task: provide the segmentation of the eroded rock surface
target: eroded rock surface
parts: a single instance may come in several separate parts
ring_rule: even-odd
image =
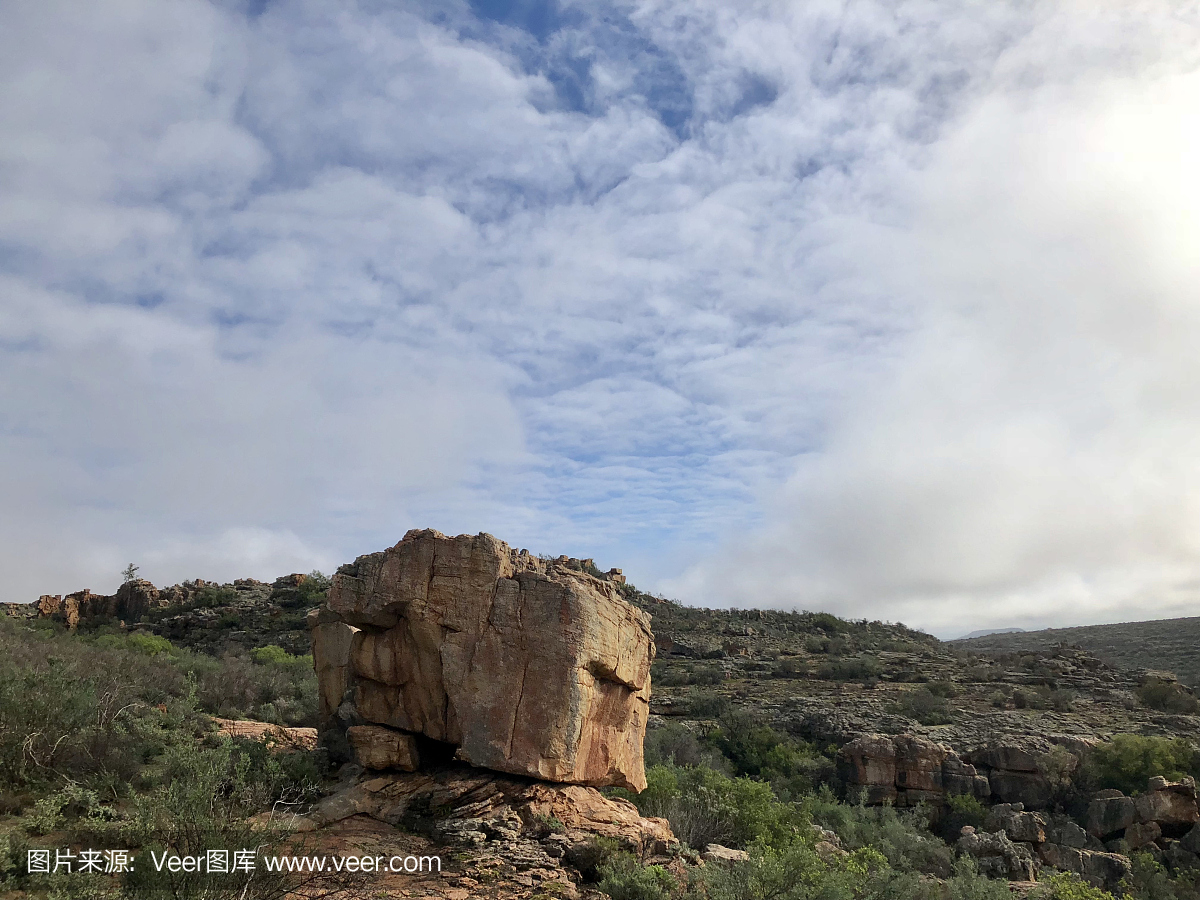
[[[622,600],[610,581],[567,566],[565,560],[544,560],[510,547],[488,534],[449,537],[430,530],[409,532],[394,548],[358,558],[334,576],[327,606],[310,614],[314,661],[320,683],[322,738],[334,753],[345,746],[340,736],[348,727],[369,724],[425,737],[454,748],[456,757],[475,766],[547,780],[596,786],[617,785],[639,790],[645,786],[642,749],[650,692],[650,665],[655,651],[647,614]]]
[[[891,802],[902,806],[923,803],[939,803],[948,795],[966,794],[986,799],[990,792],[988,781],[946,745],[916,736],[871,734],[860,736],[842,747],[839,757],[841,771],[848,784],[863,789],[867,803]]]

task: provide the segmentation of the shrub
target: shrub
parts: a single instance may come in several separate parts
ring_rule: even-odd
[[[688,711],[693,718],[718,718],[728,710],[730,706],[728,698],[714,691],[694,691],[688,698]]]
[[[821,663],[816,673],[818,679],[831,681],[860,681],[879,677],[880,669],[878,659],[872,656],[861,656],[858,657],[831,659]]]
[[[199,590],[194,599],[189,605],[193,608],[212,608],[230,605],[237,600],[237,591],[231,586],[219,586],[210,584],[203,587]]]
[[[907,889],[899,889],[897,875],[878,852],[868,849],[856,851],[841,857],[822,858],[807,841],[794,840],[780,847],[756,847],[749,861],[731,867],[709,866],[704,872],[705,892],[711,900],[758,900],[762,898],[779,898],[783,900],[820,898],[886,897],[897,900],[914,896],[919,887],[916,879],[905,879]]]
[[[732,778],[707,767],[684,768],[660,765],[647,770],[647,789],[630,798],[644,815],[667,817],[675,834],[685,844],[699,850],[709,843],[718,843],[744,848],[756,842],[774,843],[788,838],[800,824],[798,811],[776,799],[769,785],[743,777]]]
[[[1130,795],[1145,790],[1149,777],[1160,776],[1176,781],[1184,776],[1200,774],[1200,755],[1186,740],[1130,734],[1117,734],[1112,740],[1093,747],[1084,757],[1077,780],[1082,789],[1116,788]]]
[[[662,764],[671,764],[677,766],[689,766],[708,765],[714,768],[722,768],[725,762],[719,751],[702,744],[695,734],[682,724],[676,723],[669,723],[661,727],[652,728],[647,731],[644,743],[644,757],[647,767]]]
[[[1179,714],[1195,714],[1200,712],[1200,701],[1186,688],[1177,682],[1151,678],[1144,682],[1137,690],[1137,698],[1143,706],[1160,711]]]
[[[913,719],[924,725],[935,725],[946,724],[951,721],[951,713],[949,705],[945,698],[934,693],[928,687],[923,687],[908,692],[897,702],[897,711],[901,714]]]
[[[137,632],[128,636],[127,643],[130,648],[150,656],[155,656],[161,653],[171,654],[176,650],[169,640],[160,636],[143,632]]]
[[[753,714],[740,711],[727,711],[721,718],[720,727],[709,734],[707,740],[731,762],[735,773],[768,781],[784,794],[793,796],[811,791],[816,784],[829,780],[833,774],[834,764],[809,743],[781,734],[768,726],[759,724]]]
[[[928,830],[928,814],[922,809],[897,810],[890,807],[872,807],[837,803],[831,792],[825,789],[805,801],[806,810],[814,822],[835,832],[847,849],[873,848],[883,854],[891,866],[901,872],[917,872],[944,878],[954,873],[953,854],[950,848]]]
[[[643,866],[629,852],[622,852],[615,855],[600,867],[600,881],[597,888],[617,900],[667,900],[678,887],[676,880],[663,868],[657,865]]]
[[[1113,894],[1094,886],[1083,880],[1077,875],[1073,873],[1059,873],[1050,877],[1043,886],[1035,891],[1032,896],[1036,900],[1114,900]]]

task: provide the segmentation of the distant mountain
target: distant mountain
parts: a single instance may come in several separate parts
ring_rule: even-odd
[[[980,636],[970,635],[949,643],[972,651],[992,654],[1025,651],[1045,651],[1062,644],[1084,648],[1110,664],[1129,669],[1149,669],[1173,672],[1184,684],[1200,687],[1200,617],[1171,619],[993,634]]]
[[[965,640],[999,634],[1007,634],[1024,633],[1024,629],[1014,627],[1012,628],[993,629],[977,630],[955,640]]]

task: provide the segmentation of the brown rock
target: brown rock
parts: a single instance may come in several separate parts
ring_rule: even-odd
[[[1083,850],[1081,854],[1082,858],[1082,876],[1097,886],[1109,888],[1115,887],[1130,874],[1132,869],[1130,859],[1124,855],[1112,853],[1105,853]]]
[[[288,727],[250,720],[233,720],[214,717],[213,721],[222,733],[237,738],[245,738],[262,742],[272,749],[287,751],[315,749],[317,742],[317,729],[306,727]]]
[[[339,621],[324,622],[320,610],[313,610],[308,616],[314,665],[318,680],[319,712],[323,720],[332,717],[339,707],[350,684],[350,655],[355,639],[360,630]]]
[[[1149,790],[1133,799],[1138,821],[1144,823],[1155,822],[1161,825],[1177,826],[1194,824],[1200,820],[1200,810],[1198,806],[1194,787],[1168,783],[1164,789]]]
[[[641,746],[647,719],[653,646],[648,616],[619,597],[612,583],[586,574],[576,560],[545,561],[513,549],[489,535],[447,537],[435,531],[411,531],[393,549],[361,557],[334,575],[327,608],[310,617],[325,720],[330,724],[348,689],[353,688],[353,715],[366,722],[421,734],[457,746],[457,756],[473,765],[553,781],[641,789],[645,785]]]
[[[1156,821],[1147,823],[1136,823],[1128,827],[1124,834],[1124,839],[1130,851],[1137,850],[1155,841],[1162,836],[1162,829]]]
[[[1040,774],[1021,771],[992,770],[987,777],[993,794],[1003,802],[1020,803],[1030,809],[1043,809],[1049,805],[1052,795],[1052,789],[1046,778]]]
[[[749,856],[748,851],[732,849],[719,844],[711,843],[705,847],[701,857],[705,862],[730,865],[748,860]]]
[[[1103,838],[1123,831],[1135,822],[1136,816],[1134,801],[1122,795],[1110,796],[1104,796],[1098,796],[1089,803],[1087,819],[1087,831],[1097,837]]]
[[[966,832],[965,828],[956,845],[959,854],[974,858],[981,874],[1013,881],[1033,881],[1035,876],[1034,860],[1027,846],[1015,844],[1003,833],[988,833]]]
[[[983,765],[991,768],[1017,772],[1035,773],[1040,771],[1037,757],[1032,753],[1016,746],[997,746],[975,751],[970,754],[971,762],[977,765]]]
[[[419,755],[415,739],[412,735],[375,725],[365,725],[348,727],[347,736],[357,762],[367,769],[376,770],[392,769],[411,772],[419,768]]]

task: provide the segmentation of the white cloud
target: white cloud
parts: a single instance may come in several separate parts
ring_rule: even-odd
[[[1087,5],[887,3],[731,4],[695,0],[568,8],[543,41],[510,24],[479,22],[466,5],[380,7],[279,0],[252,18],[228,3],[127,1],[101,11],[50,2],[22,8],[0,38],[0,190],[0,499],[13,514],[0,527],[8,600],[106,582],[131,558],[162,579],[306,569],[386,546],[415,525],[494,533],[532,549],[588,555],[692,601],[820,605],[937,628],[1161,613],[1187,601],[1197,556],[1195,363],[1196,117],[1194,10],[1151,0],[1108,9]]]

